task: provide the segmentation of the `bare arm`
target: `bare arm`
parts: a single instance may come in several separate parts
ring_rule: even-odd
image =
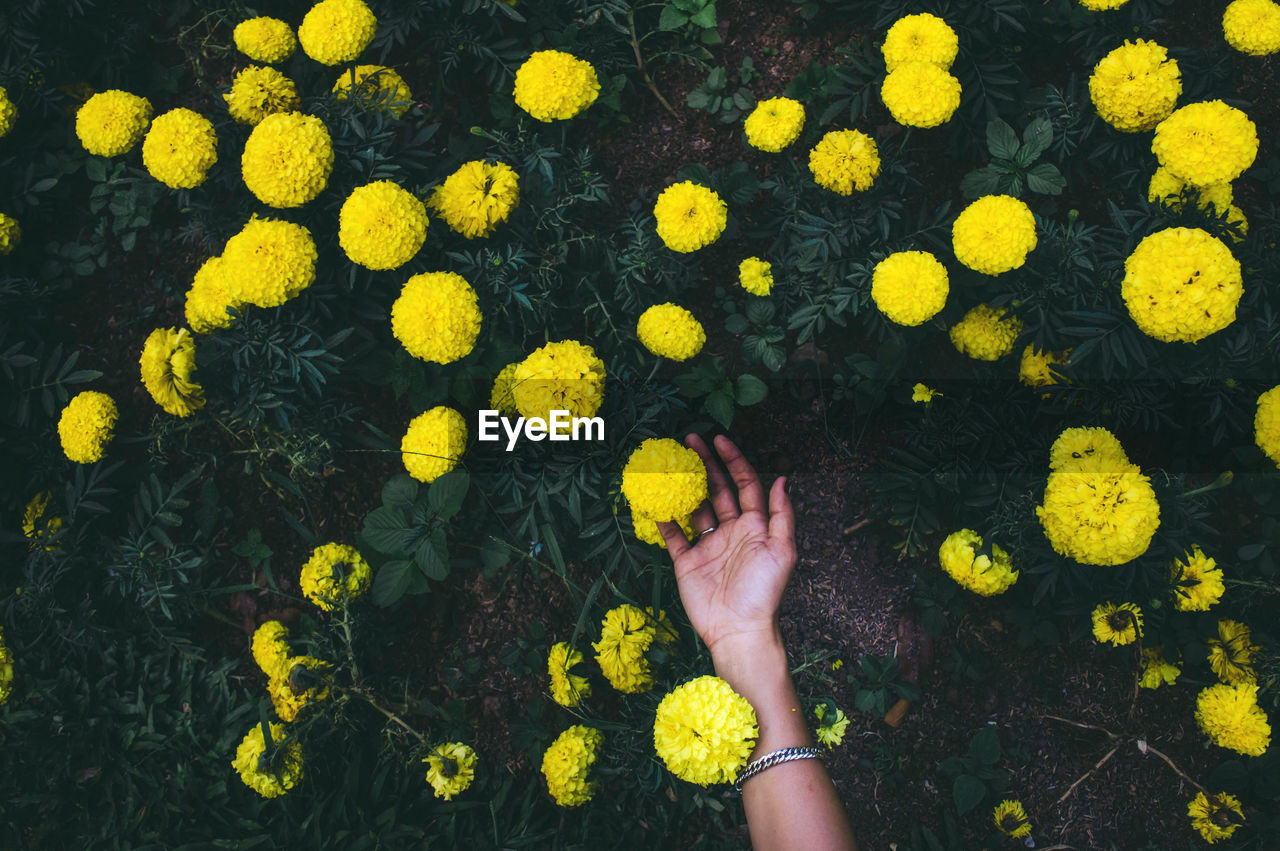
[[[781,748],[813,744],[791,677],[777,619],[781,598],[796,562],[793,510],[782,478],[773,483],[767,498],[757,475],[738,448],[725,437],[716,437],[715,448],[734,480],[731,486],[714,454],[697,435],[689,435],[685,442],[701,456],[708,471],[710,509],[703,507],[694,516],[694,529],[716,528],[691,545],[675,524],[658,524],[674,563],[680,594],[690,621],[711,652],[717,674],[754,706],[761,731],[752,760]],[[819,760],[803,759],[776,765],[747,780],[742,793],[753,846],[760,851],[783,849],[856,849],[853,835],[826,768]]]

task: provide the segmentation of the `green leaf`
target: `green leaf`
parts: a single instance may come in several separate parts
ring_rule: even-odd
[[[412,563],[407,560],[396,560],[385,563],[378,571],[374,579],[372,591],[372,597],[375,604],[385,607],[392,605],[403,597],[412,579]]]
[[[735,392],[735,401],[742,406],[751,406],[764,400],[768,395],[767,385],[760,379],[750,374],[744,374],[737,377]]]
[[[729,314],[725,321],[725,328],[730,334],[739,335],[745,333],[750,327],[746,316],[739,313]]]
[[[398,508],[409,508],[417,498],[419,487],[418,482],[406,473],[402,473],[387,481],[382,490],[381,497],[384,506]]]
[[[372,512],[366,517],[362,532],[372,546],[380,552],[392,555],[403,554],[411,542],[413,534],[401,509],[381,507]]]
[[[989,151],[994,158],[1013,160],[1019,148],[1019,141],[1016,133],[1010,125],[1001,119],[997,118],[988,122],[987,129],[987,142]]]
[[[1067,183],[1057,167],[1050,163],[1040,163],[1029,170],[1026,174],[1027,186],[1033,192],[1042,194],[1055,195],[1061,194]]]
[[[986,727],[974,736],[969,743],[969,755],[975,760],[986,765],[993,765],[1000,759],[1001,751],[997,730],[993,727]]]
[[[690,16],[671,5],[669,5],[663,8],[659,20],[659,29],[666,30],[674,30],[682,28],[689,20]]]
[[[442,581],[448,577],[449,566],[445,556],[440,551],[440,540],[434,534],[421,540],[414,555],[414,562],[418,567],[428,578],[438,581]]]
[[[733,398],[723,390],[716,390],[708,395],[705,402],[706,412],[726,429],[730,427],[733,419],[734,411]]]
[[[980,803],[986,795],[986,785],[974,775],[962,774],[953,783],[953,797],[957,812],[962,816]]]
[[[436,515],[446,519],[455,515],[461,509],[470,485],[470,476],[464,469],[456,469],[433,481],[428,492],[428,504]]]
[[[686,99],[686,103],[690,108],[697,109],[705,109],[710,102],[710,96],[706,90],[701,86],[690,91]]]
[[[966,174],[962,179],[960,185],[962,194],[969,199],[976,199],[985,195],[997,193],[1000,182],[1001,172],[993,166],[989,165]]]
[[[716,7],[714,1],[703,7],[700,11],[693,15],[690,20],[694,24],[705,29],[715,28],[717,23]]]
[[[511,553],[509,549],[500,542],[490,538],[485,541],[481,549],[481,562],[486,576],[492,576],[509,562]]]
[[[1054,134],[1052,123],[1044,117],[1039,117],[1032,121],[1023,132],[1023,142],[1020,154],[1025,157],[1027,162],[1033,162],[1049,147],[1053,140]]]

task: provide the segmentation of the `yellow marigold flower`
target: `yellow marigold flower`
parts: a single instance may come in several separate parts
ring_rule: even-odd
[[[69,460],[78,463],[93,463],[102,459],[106,446],[112,438],[118,415],[117,407],[111,397],[104,393],[93,391],[82,391],[72,398],[63,410],[58,423],[58,430],[63,450]]]
[[[1245,113],[1218,100],[1190,104],[1177,109],[1156,127],[1151,147],[1160,164],[1182,180],[1198,187],[1233,181],[1254,162],[1259,146],[1255,125]]]
[[[459,412],[445,406],[438,406],[417,416],[411,421],[401,444],[402,459],[408,473],[419,481],[428,483],[453,470],[465,449],[468,434],[465,420]]]
[[[1005,799],[993,809],[993,821],[996,827],[1003,833],[1014,838],[1021,838],[1029,836],[1031,832],[1031,825],[1021,801]]]
[[[653,306],[645,310],[638,320],[636,333],[639,340],[651,354],[675,361],[685,361],[697,355],[701,350],[706,340],[706,334],[701,324],[687,309],[671,303]]]
[[[1089,82],[1089,89],[1093,104],[1104,121],[1121,131],[1131,133],[1151,130],[1172,113],[1182,89],[1180,72],[1176,60],[1168,58],[1166,49],[1156,42],[1139,39],[1135,42],[1128,41],[1114,49],[1096,64]]]
[[[301,105],[296,87],[292,80],[274,68],[262,66],[251,66],[240,71],[234,78],[230,93],[223,96],[233,119],[242,124],[257,125],[269,114],[297,111]]]
[[[652,438],[644,441],[630,456],[623,470],[622,491],[632,509],[657,522],[670,522],[690,514],[707,498],[707,482],[706,469],[697,453],[670,438]]]
[[[225,276],[226,291],[233,306],[238,303],[254,304],[260,307],[276,307],[299,294],[315,281],[317,253],[314,242],[308,229],[296,223],[253,217],[225,246],[221,264],[211,273]]]
[[[403,78],[393,69],[378,65],[359,65],[343,73],[334,84],[332,91],[340,101],[344,101],[354,92],[356,102],[388,111],[398,118],[414,104],[412,94]]]
[[[92,95],[76,112],[76,135],[87,152],[95,155],[107,157],[120,155],[132,149],[145,136],[153,114],[153,108],[148,99],[120,90],[110,90]]]
[[[391,316],[393,334],[414,357],[430,362],[447,364],[466,356],[474,347],[482,321],[476,294],[468,282],[458,274],[450,272],[430,272],[412,276],[404,285],[400,295],[393,304]]]
[[[771,264],[755,256],[744,259],[739,265],[739,282],[745,291],[756,296],[766,296],[770,294],[774,281]]]
[[[1280,51],[1280,5],[1272,0],[1234,0],[1225,10],[1222,22],[1224,35],[1229,45],[1238,51],[1251,56],[1267,56]]]
[[[290,657],[290,647],[288,643],[289,629],[278,620],[267,620],[256,628],[251,640],[251,653],[254,660],[261,670],[270,678],[277,678],[285,675],[285,665]]]
[[[1197,698],[1196,718],[1201,728],[1214,744],[1250,756],[1262,756],[1270,744],[1271,729],[1264,711],[1258,706],[1256,696],[1259,686],[1248,684],[1226,685],[1218,684],[1202,690]]]
[[[354,189],[341,208],[339,219],[339,243],[343,250],[354,263],[373,270],[389,270],[399,268],[415,256],[424,242],[428,223],[425,204],[411,193],[389,180],[381,180]]]
[[[632,515],[633,530],[637,539],[644,543],[659,546],[666,550],[666,543],[659,530],[655,521],[633,510]],[[692,515],[678,518],[674,521],[679,525],[687,538],[692,539],[695,533],[692,527]]]
[[[873,273],[871,296],[876,305],[889,320],[904,326],[917,326],[934,317],[945,305],[949,290],[949,278],[946,269],[931,253],[922,251],[904,251],[892,254],[877,264]]]
[[[949,535],[939,549],[939,562],[947,574],[961,586],[982,596],[992,596],[1004,592],[1015,583],[1019,572],[1013,568],[1010,555],[1003,549],[992,542],[988,553],[981,536],[969,529],[962,529]]]
[[[180,189],[197,187],[206,180],[208,171],[217,160],[217,141],[212,122],[190,109],[176,108],[161,115],[152,122],[143,142],[143,164],[154,179],[172,188]]]
[[[303,775],[303,761],[300,747],[297,741],[284,742],[285,728],[283,724],[270,723],[270,732],[274,753],[272,757],[267,756],[267,748],[261,723],[254,725],[239,744],[232,766],[239,774],[244,784],[265,798],[273,798],[285,794],[296,785]]]
[[[4,213],[0,213],[0,256],[9,255],[20,243],[22,234],[20,225],[16,219]]]
[[[575,707],[584,699],[590,696],[591,689],[590,684],[585,677],[571,674],[569,669],[584,661],[583,654],[575,648],[570,648],[566,642],[558,642],[552,646],[548,654],[547,667],[552,698],[562,706],[570,708]]]
[[[314,60],[326,65],[334,65],[354,61],[367,46],[375,34],[377,23],[375,15],[362,0],[323,0],[314,5],[306,14],[298,30],[297,37],[305,53]]]
[[[362,596],[369,588],[372,574],[370,566],[354,547],[335,543],[328,543],[314,549],[310,558],[303,566],[300,577],[300,587],[306,597],[325,611],[331,611]]]
[[[272,17],[260,16],[240,22],[233,31],[233,38],[236,48],[249,58],[255,61],[276,64],[289,58],[297,48],[297,39],[291,27],[286,22]]]
[[[949,70],[958,53],[958,38],[955,32],[943,19],[929,13],[920,13],[901,17],[891,26],[886,35],[882,50],[887,70],[891,72],[902,65],[911,62],[924,62],[933,64],[944,70]]]
[[[1092,11],[1098,11],[1113,10],[1119,8],[1129,1],[1127,0],[1078,0],[1083,7]]]
[[[771,153],[777,153],[796,141],[802,131],[805,119],[805,108],[799,101],[785,97],[774,97],[759,102],[745,120],[744,127],[748,144],[757,149]]]
[[[1252,684],[1256,682],[1256,674],[1252,666],[1253,653],[1258,649],[1251,641],[1251,631],[1248,626],[1233,620],[1224,619],[1219,621],[1217,628],[1218,636],[1207,641],[1207,659],[1212,669],[1222,682],[1233,685],[1240,684]]]
[[[1144,238],[1126,260],[1121,294],[1136,325],[1149,336],[1167,342],[1196,342],[1230,325],[1236,319],[1236,308],[1243,293],[1242,267],[1225,244],[1200,228],[1167,228]]]
[[[596,72],[591,64],[564,52],[552,50],[534,52],[519,68],[515,77],[514,96],[516,105],[538,120],[544,122],[572,118],[595,102],[600,87]]]
[[[516,416],[518,412],[516,406],[513,391],[515,376],[519,366],[519,362],[513,362],[505,366],[495,378],[490,397],[490,409],[499,411],[503,416]]]
[[[517,366],[511,390],[519,414],[527,418],[539,417],[547,420],[552,410],[567,410],[570,417],[593,417],[602,405],[606,373],[604,365],[590,346],[571,340],[549,343],[533,352]]]
[[[1259,396],[1254,422],[1255,434],[1255,442],[1271,460],[1280,466],[1280,384]]]
[[[857,130],[834,130],[827,133],[809,153],[809,168],[816,182],[821,186],[842,195],[849,196],[854,190],[865,191],[871,187],[880,170],[881,164],[876,144],[869,136]]]
[[[490,163],[477,160],[463,164],[432,192],[429,203],[454,231],[468,238],[487,237],[500,225],[506,221],[519,202],[518,174],[509,166],[500,162]]]
[[[12,685],[14,677],[14,658],[11,650],[4,639],[3,630],[0,628],[0,706],[7,702],[12,692]]]
[[[206,403],[202,386],[194,380],[195,366],[195,342],[187,329],[159,328],[152,331],[145,342],[140,359],[141,378],[144,386],[153,399],[165,412],[178,417],[187,417]]]
[[[1187,812],[1193,826],[1208,844],[1213,844],[1222,839],[1230,838],[1238,828],[1246,822],[1239,799],[1225,792],[1220,792],[1210,797],[1206,796],[1204,792],[1198,792],[1196,796],[1190,803]]]
[[[714,676],[702,676],[677,687],[663,698],[657,709],[654,725],[654,743],[658,755],[672,773],[683,780],[703,786],[732,782],[746,763],[753,749],[758,733],[756,714],[752,706],[723,680]]]
[[[206,333],[230,326],[232,319],[227,309],[240,309],[243,305],[231,296],[222,256],[214,256],[205,261],[195,275],[191,286],[186,293],[184,310],[187,323],[195,333]]]
[[[1027,255],[1037,247],[1036,221],[1030,209],[1022,200],[1004,195],[988,195],[974,201],[957,217],[952,228],[953,249],[958,260],[970,269],[989,275],[998,275],[1024,266]]]
[[[1223,571],[1217,567],[1214,558],[1206,557],[1198,545],[1193,545],[1191,551],[1179,560],[1175,560],[1171,568],[1171,577],[1175,590],[1175,605],[1178,611],[1206,611],[1220,600],[1225,590],[1223,579]]]
[[[1182,193],[1189,188],[1196,188],[1198,196],[1197,206],[1203,210],[1212,207],[1219,211],[1226,211],[1233,205],[1233,186],[1228,182],[1195,187],[1175,175],[1166,168],[1159,166],[1149,182],[1147,199],[1149,203],[1162,203],[1179,212],[1183,207]]]
[[[0,138],[8,134],[16,120],[18,113],[16,106],[10,98],[7,91],[4,87],[0,86]]]
[[[962,92],[960,82],[946,70],[931,62],[914,61],[901,64],[889,73],[882,84],[881,98],[896,122],[907,126],[921,128],[932,128],[949,121],[959,106]]]
[[[942,393],[922,383],[917,382],[913,387],[911,401],[914,403],[922,403],[928,405],[937,396],[943,395]]]
[[[22,529],[24,536],[30,540],[29,547],[33,549],[40,545],[41,541],[52,538],[63,526],[63,517],[45,517],[51,495],[49,491],[43,491],[34,495],[24,509]],[[43,548],[47,553],[56,549],[52,544],[46,544]]]
[[[1006,316],[1006,308],[993,309],[986,305],[978,305],[968,311],[962,319],[950,329],[949,336],[958,351],[977,360],[994,361],[1009,354],[1013,349],[1015,340],[1022,328],[1022,321],[1013,316]]]
[[[1164,660],[1161,647],[1143,649],[1143,667],[1139,684],[1141,688],[1156,689],[1165,684],[1174,684],[1181,673],[1180,667]]]
[[[1049,468],[1053,471],[1084,472],[1104,472],[1130,466],[1130,462],[1119,440],[1105,428],[1090,428],[1072,427],[1064,430],[1051,446]]]
[[[1091,614],[1093,636],[1101,643],[1109,643],[1115,646],[1131,645],[1142,633],[1143,620],[1141,610],[1137,605],[1130,603],[1117,604],[1106,602],[1096,607]]]
[[[288,657],[282,664],[277,675],[268,680],[268,692],[278,717],[284,722],[293,722],[302,708],[314,701],[328,699],[330,689],[325,674],[332,669],[332,664],[309,656]]]
[[[431,785],[435,797],[448,801],[468,788],[474,780],[477,756],[474,750],[464,743],[453,742],[437,746],[422,762],[427,763],[426,781]]]
[[[243,179],[248,189],[263,203],[276,208],[298,207],[314,199],[326,187],[333,164],[333,148],[328,130],[320,119],[293,112],[271,114],[257,124],[246,143],[241,162]]]
[[[649,662],[645,655],[656,638],[659,645],[667,646],[673,644],[676,636],[672,625],[665,612],[661,611],[654,617],[652,608],[642,609],[626,603],[607,612],[602,624],[601,640],[591,645],[596,651],[596,659],[605,677],[616,690],[625,693],[640,693],[653,687],[654,679]]]
[[[836,708],[828,721],[827,716],[828,707],[826,703],[820,703],[814,708],[814,713],[819,723],[815,731],[815,735],[819,742],[829,748],[841,745],[849,723],[848,719],[840,708]]]
[[[1065,363],[1071,350],[1058,352],[1042,351],[1033,344],[1028,344],[1024,349],[1020,359],[1019,381],[1030,388],[1038,388],[1057,384],[1061,376],[1053,367]]]
[[[683,253],[691,252],[715,242],[723,232],[727,224],[727,206],[713,190],[690,181],[685,181],[667,187],[657,198],[654,209],[658,235],[669,249]]]
[[[595,793],[597,783],[589,777],[589,772],[597,757],[597,752],[603,742],[604,736],[599,730],[575,724],[561,733],[544,754],[541,770],[546,780],[549,792],[558,805],[565,807],[578,806],[588,801]]]

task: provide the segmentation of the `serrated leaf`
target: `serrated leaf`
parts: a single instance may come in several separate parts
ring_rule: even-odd
[[[1043,117],[1037,117],[1024,130],[1020,154],[1025,157],[1027,162],[1033,162],[1051,145],[1054,136],[1053,125],[1049,120]]]
[[[395,560],[386,563],[380,568],[374,578],[372,593],[374,604],[385,607],[392,605],[401,599],[409,587],[413,571],[411,562],[407,560]]]
[[[689,20],[690,16],[671,5],[663,7],[659,20],[659,29],[666,30],[674,30],[683,27]]]
[[[465,470],[456,469],[433,481],[428,491],[428,504],[438,517],[447,518],[454,516],[462,506],[470,486],[470,476]]]
[[[1018,151],[1019,141],[1016,133],[1010,125],[1001,119],[997,118],[987,122],[987,143],[990,154],[994,157],[1000,159],[1012,160]]]
[[[410,543],[413,535],[403,511],[395,508],[381,507],[372,512],[366,517],[362,532],[374,548],[381,552],[391,555],[402,554]]]
[[[708,395],[705,402],[706,412],[726,429],[730,427],[733,419],[734,409],[732,398],[723,390],[718,390]]]
[[[974,775],[962,774],[953,783],[953,797],[957,812],[961,817],[980,803],[986,795],[986,785]]]
[[[1067,183],[1057,167],[1050,163],[1040,163],[1026,172],[1027,187],[1033,192],[1042,194],[1055,195],[1061,194]]]
[[[384,506],[399,508],[407,508],[412,505],[418,495],[419,485],[413,478],[406,473],[402,473],[393,477],[384,484],[381,494],[381,498]]]
[[[762,380],[750,374],[743,374],[737,378],[735,390],[735,400],[739,406],[748,406],[756,404],[768,397],[768,387]]]

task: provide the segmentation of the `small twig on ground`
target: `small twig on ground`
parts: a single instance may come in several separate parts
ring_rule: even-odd
[[[1041,717],[1054,720],[1080,728],[1094,730],[1104,733],[1111,740],[1115,740],[1120,737],[1103,727],[1078,722],[1058,716],[1049,714],[1045,714]]]
[[[1105,764],[1119,749],[1121,745],[1117,744],[1100,760],[1096,763],[1094,767],[1088,771],[1074,782],[1064,794],[1055,802],[1055,806],[1063,803],[1075,790],[1080,784]]]
[[[1208,797],[1210,794],[1206,788],[1197,782],[1180,769],[1171,759],[1160,751],[1150,745],[1143,739],[1139,739],[1138,742],[1139,749],[1145,753],[1152,753],[1164,761],[1183,779]]]
[[[871,524],[871,518],[864,518],[847,527],[842,530],[842,535],[849,535]]]
[[[634,10],[628,13],[628,23],[630,38],[638,68],[647,86],[670,115],[677,119],[681,118],[678,114],[657,88],[647,70],[640,48],[637,33],[634,22]]]

